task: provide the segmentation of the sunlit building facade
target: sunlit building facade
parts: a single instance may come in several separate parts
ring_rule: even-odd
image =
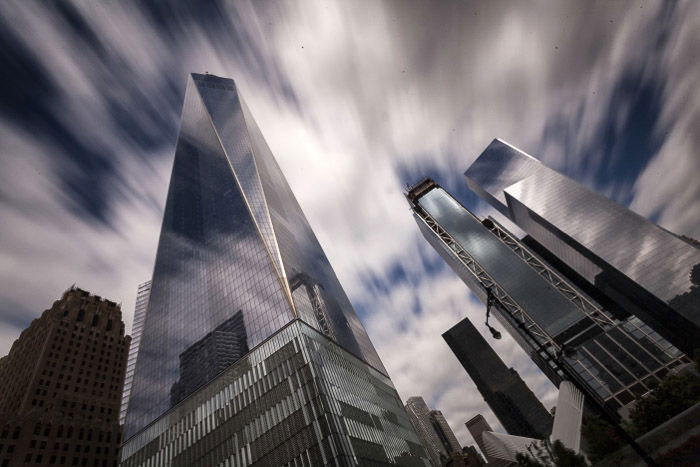
[[[232,80],[195,73],[189,78],[146,316],[127,413],[122,465],[316,465],[378,462],[423,465],[427,460],[389,377],[272,154]]]
[[[531,156],[500,140],[494,140],[468,169],[465,174],[469,187],[610,299],[615,304],[608,309],[621,317],[628,313],[637,316],[685,353],[691,356],[700,343],[700,249],[692,242],[671,233],[624,207],[547,167]]]
[[[586,395],[606,405],[613,412],[619,411],[639,396],[647,392],[668,373],[690,362],[681,352],[635,316],[619,319],[592,300],[530,251],[526,246],[492,218],[480,220],[432,180],[426,179],[409,189],[407,196],[417,223],[426,238],[470,288],[475,295],[490,307],[495,316],[557,387],[564,377],[559,364],[565,364],[586,390]]]

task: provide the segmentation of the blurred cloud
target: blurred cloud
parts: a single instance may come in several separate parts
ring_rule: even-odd
[[[0,197],[0,354],[4,354],[21,330],[73,283],[121,303],[129,326],[137,285],[151,276],[187,73],[205,71],[235,79],[375,344],[403,399],[418,394],[444,413],[462,442],[471,442],[463,423],[479,411],[499,426],[440,335],[466,315],[480,322],[483,309],[419,234],[401,193],[405,184],[429,173],[479,214],[494,214],[467,192],[461,174],[494,137],[500,137],[542,159],[546,164],[608,195],[675,232],[700,237],[700,157],[700,103],[695,87],[700,78],[698,2],[613,2],[333,2],[90,2],[56,3],[5,0],[0,7]],[[557,393],[510,338],[493,344],[506,363],[514,367],[549,407]]]

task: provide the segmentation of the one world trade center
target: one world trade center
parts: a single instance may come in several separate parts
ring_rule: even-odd
[[[427,457],[410,425],[396,391],[373,346],[233,80],[195,73],[189,77],[147,310],[126,419],[121,465],[361,465],[366,464],[427,465]]]

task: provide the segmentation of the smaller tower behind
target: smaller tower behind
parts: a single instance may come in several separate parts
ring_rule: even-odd
[[[462,449],[454,433],[440,410],[430,410],[430,417],[436,432],[444,447],[449,454],[454,453],[460,453]]]
[[[409,416],[409,419],[424,446],[428,452],[432,466],[442,466],[447,459],[453,454],[457,453],[461,453],[462,449],[457,439],[441,411],[437,410],[431,410],[427,405],[422,397],[418,396],[408,398],[405,408]]]
[[[120,413],[120,425],[124,424],[126,416],[136,362],[140,345],[141,336],[146,318],[151,288],[151,280],[138,285],[131,335],[131,343],[129,349]]]
[[[482,453],[485,457],[487,462],[492,462],[493,460],[486,454],[487,452],[482,436],[484,432],[489,432],[493,431],[489,424],[481,414],[478,414],[465,423],[467,429],[477,444]]]

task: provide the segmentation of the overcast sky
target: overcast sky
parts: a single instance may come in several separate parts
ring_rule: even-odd
[[[130,329],[137,285],[151,277],[187,74],[204,71],[235,79],[348,294],[355,305],[402,398],[421,394],[432,407],[442,410],[462,443],[472,443],[463,422],[480,412],[499,430],[499,425],[440,334],[467,315],[482,327],[484,309],[420,235],[402,194],[405,185],[429,174],[481,216],[493,212],[468,191],[462,174],[494,137],[502,138],[553,167],[677,233],[700,237],[700,2],[609,1],[441,2],[423,1],[177,2],[177,6],[145,7],[139,2],[39,2],[2,0],[0,10],[0,355],[4,355],[22,330],[72,284],[120,303]],[[557,393],[510,338],[492,343],[506,363],[515,367],[548,408],[555,403]]]

